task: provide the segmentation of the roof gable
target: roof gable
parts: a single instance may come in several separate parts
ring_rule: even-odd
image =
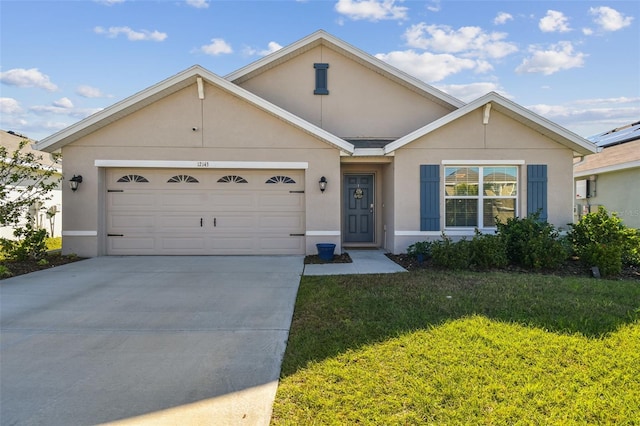
[[[219,88],[304,131],[348,154],[353,154],[354,148],[352,144],[312,124],[289,112],[222,78],[198,65],[195,65],[159,83],[133,95],[54,134],[36,143],[36,148],[43,151],[52,152],[89,134],[115,121],[147,106],[186,87],[197,83],[199,77]]]
[[[451,111],[464,105],[463,102],[410,75],[339,39],[322,30],[319,30],[310,35],[223,77],[233,83],[239,84],[273,68],[279,65],[320,45],[328,47],[336,51],[381,75],[427,98]]]
[[[572,150],[579,155],[585,155],[595,153],[597,149],[596,145],[574,133],[501,96],[494,92],[490,92],[449,114],[385,146],[384,153],[389,154],[421,137],[430,133],[478,109],[489,105],[488,110],[494,109],[532,129],[554,141],[563,145]]]

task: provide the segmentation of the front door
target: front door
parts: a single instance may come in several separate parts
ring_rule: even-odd
[[[374,175],[370,174],[364,174],[360,175],[344,175],[343,200],[344,217],[343,220],[343,234],[345,243],[374,243]]]

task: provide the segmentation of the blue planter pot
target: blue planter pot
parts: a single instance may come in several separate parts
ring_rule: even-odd
[[[317,243],[316,246],[318,251],[318,255],[321,260],[326,261],[332,261],[333,259],[335,249],[336,245],[335,244],[325,243]]]

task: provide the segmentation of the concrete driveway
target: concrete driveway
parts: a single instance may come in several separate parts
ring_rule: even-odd
[[[0,281],[0,424],[5,425],[86,425],[112,422],[116,424],[245,425],[268,424],[303,265],[303,256],[243,257],[136,257],[94,258],[48,270]]]

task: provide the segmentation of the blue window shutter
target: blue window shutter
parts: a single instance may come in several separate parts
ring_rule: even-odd
[[[540,221],[547,221],[548,217],[547,198],[547,165],[527,165],[527,215],[530,215],[540,211]]]
[[[315,63],[314,65],[316,77],[316,87],[313,94],[320,95],[329,95],[328,86],[328,75],[327,77],[329,65],[328,63]]]
[[[440,175],[439,171],[440,165],[420,165],[420,231],[440,231],[440,210],[439,183]]]

